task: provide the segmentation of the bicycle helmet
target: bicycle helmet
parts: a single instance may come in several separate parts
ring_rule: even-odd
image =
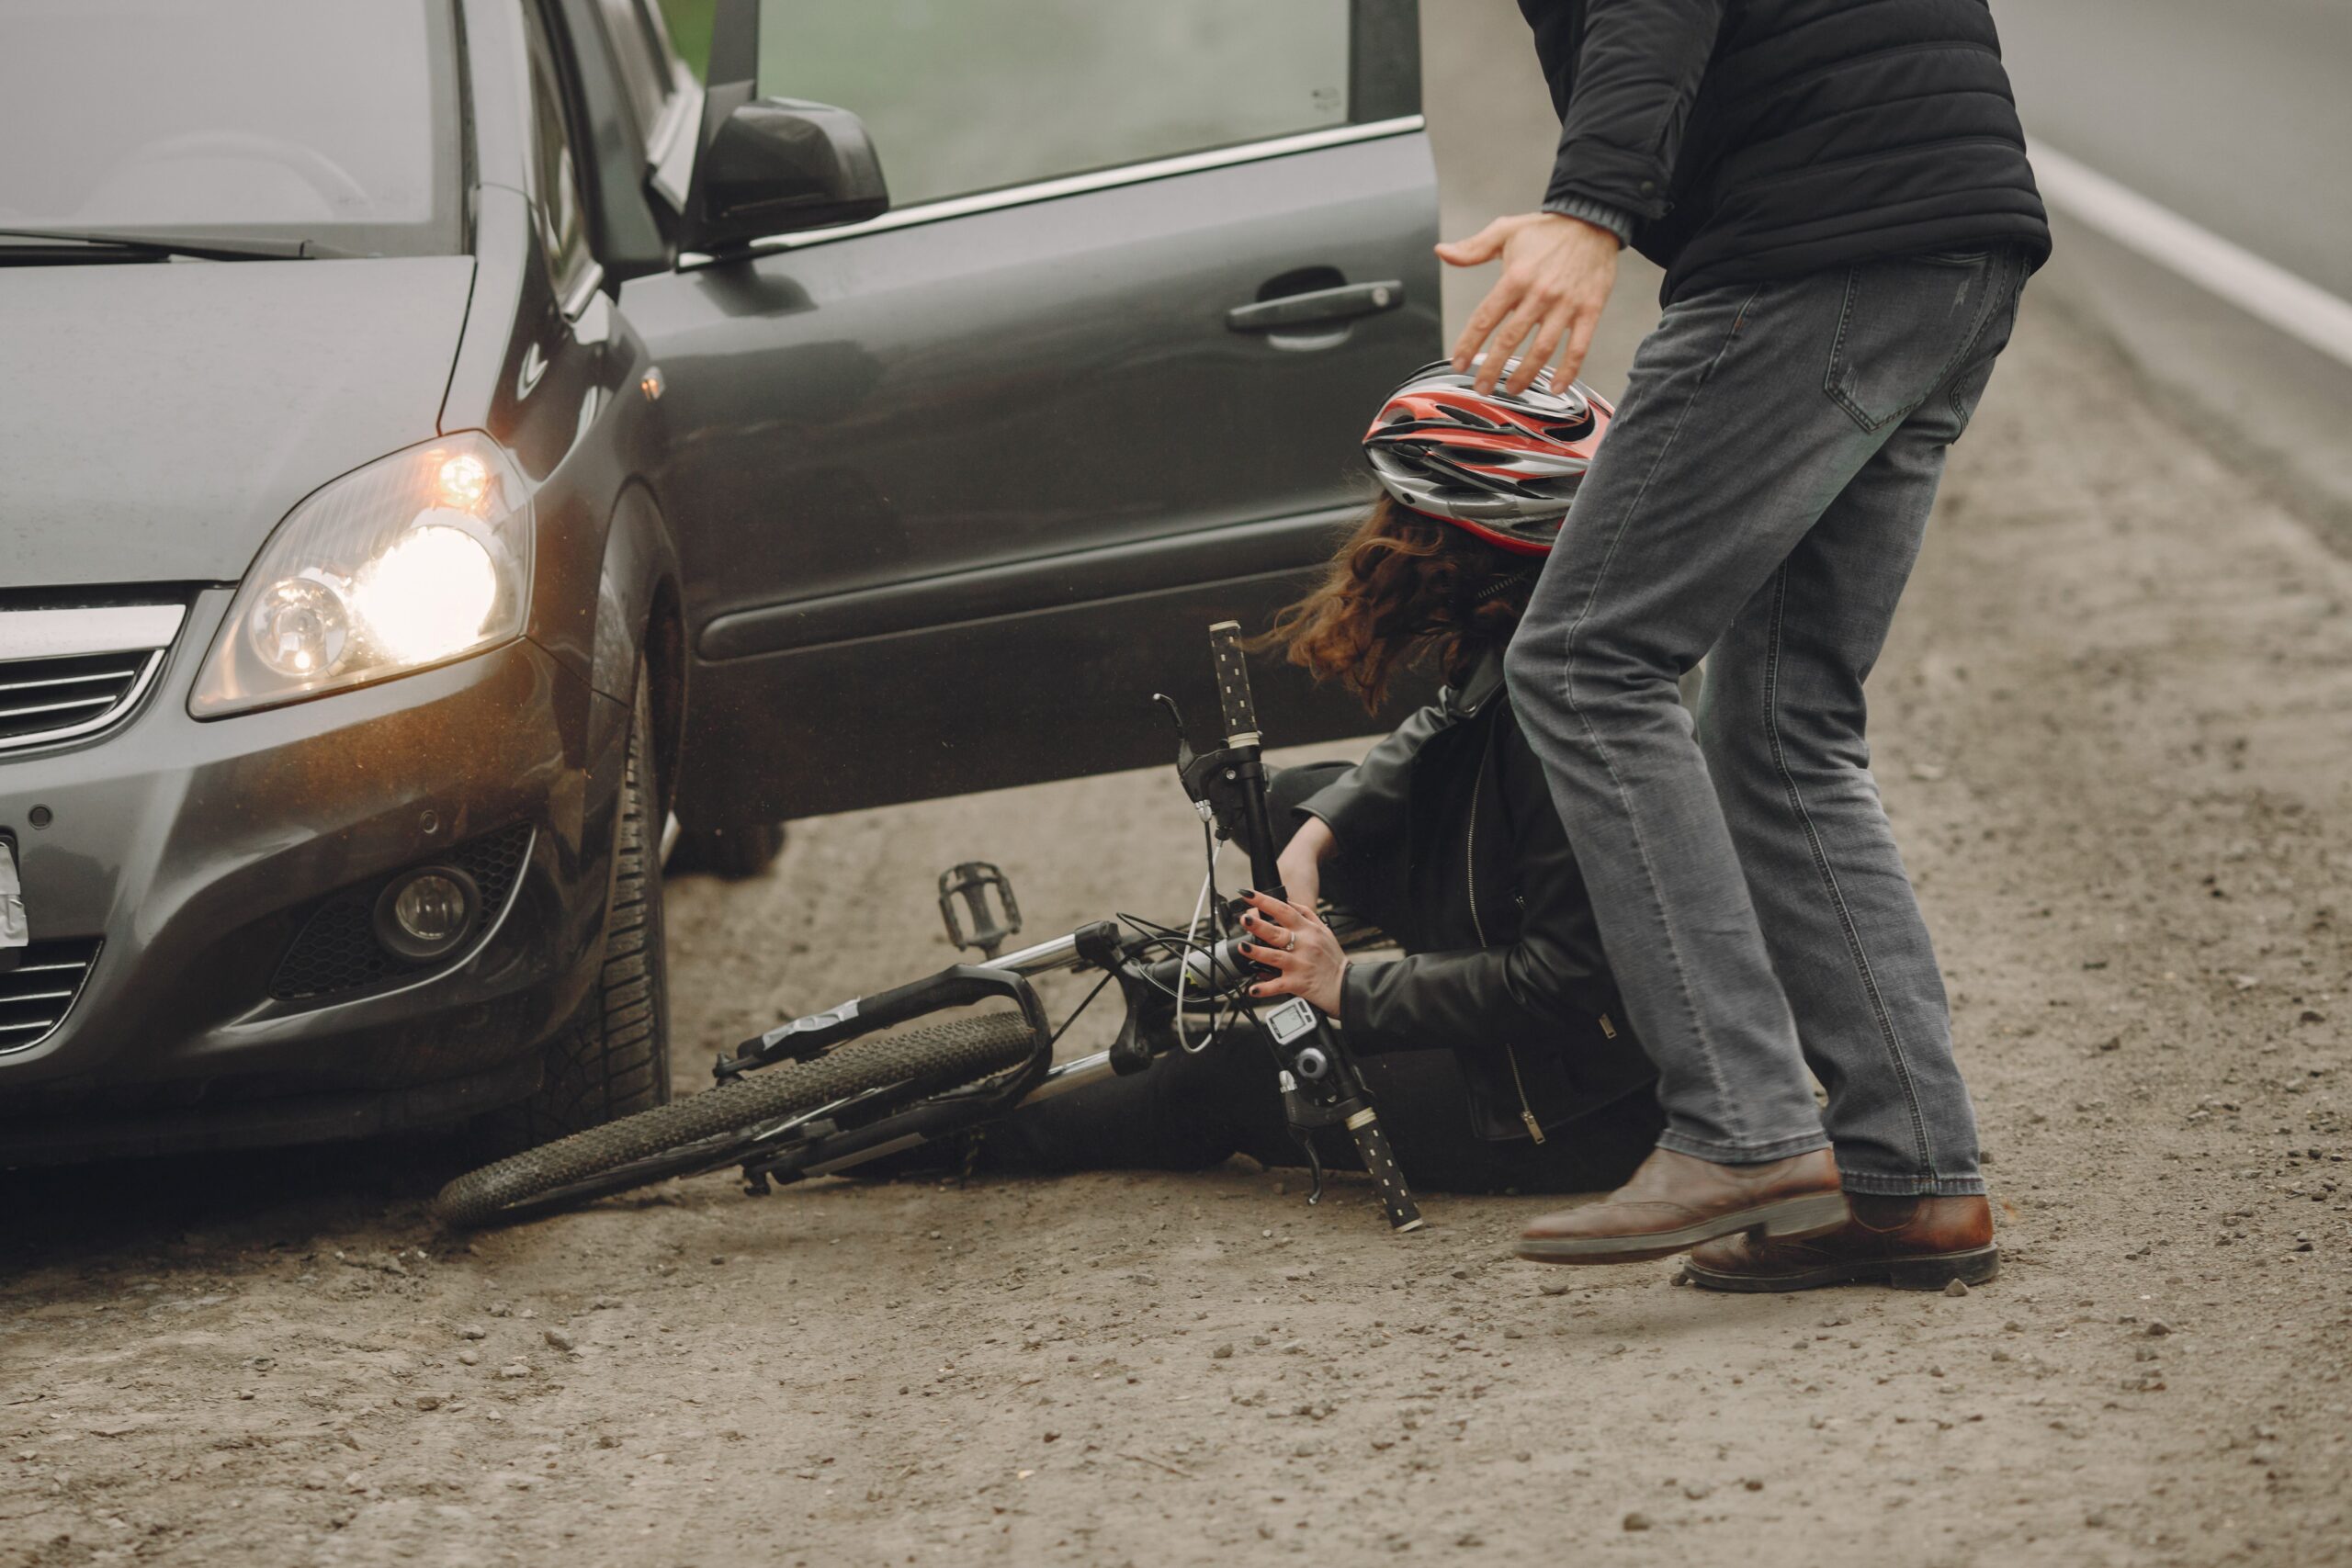
[[[1613,414],[1613,406],[1579,381],[1556,392],[1545,369],[1522,394],[1476,391],[1473,373],[1456,372],[1444,361],[1419,368],[1388,398],[1363,439],[1367,458],[1388,495],[1411,511],[1450,523],[1502,549],[1524,555],[1547,555]],[[1506,380],[1518,363],[1506,362]]]

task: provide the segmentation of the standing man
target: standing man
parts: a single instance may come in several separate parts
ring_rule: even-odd
[[[1502,260],[1502,275],[1454,344],[1453,365],[1518,392],[1565,346],[1559,383],[1577,374],[1612,284],[1619,245],[1630,243],[1666,268],[1661,321],[1637,353],[1626,393],[1508,655],[1509,687],[1575,845],[1630,1015],[1657,1065],[1668,1130],[1628,1185],[1599,1204],[1539,1219],[1521,1236],[1520,1256],[1559,1264],[1632,1261],[1690,1249],[1694,1282],[1728,1290],[1787,1290],[1864,1279],[1932,1289],[1997,1270],[1971,1105],[1952,1056],[1948,1003],[1929,940],[1868,769],[1863,688],[1920,546],[1948,446],[1961,434],[2009,334],[2023,279],[2049,253],[2049,235],[1984,0],[1520,0],[1565,127],[1542,211],[1503,218],[1438,254],[1453,265]],[[1696,724],[1678,701],[1678,680],[1704,657],[1707,680]],[[1807,1083],[1808,1063],[1828,1092],[1826,1116]]]

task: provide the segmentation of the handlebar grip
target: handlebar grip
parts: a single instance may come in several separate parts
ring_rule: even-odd
[[[1209,627],[1216,669],[1216,676],[1226,733],[1230,741],[1245,737],[1254,740],[1259,733],[1253,699],[1241,644],[1241,627],[1238,622],[1223,621]]]
[[[1424,1222],[1374,1111],[1367,1107],[1348,1118],[1347,1123],[1365,1168],[1374,1178],[1392,1232],[1400,1234],[1419,1229]]]

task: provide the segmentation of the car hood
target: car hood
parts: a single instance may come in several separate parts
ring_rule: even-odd
[[[0,588],[237,580],[291,505],[320,484],[388,452],[435,436],[474,276],[469,256],[377,259],[0,266]]]

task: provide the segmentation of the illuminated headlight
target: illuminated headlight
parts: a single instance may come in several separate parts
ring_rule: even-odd
[[[193,716],[207,718],[286,702],[405,673],[496,647],[522,634],[527,607],[532,556],[531,503],[509,458],[485,434],[467,433],[388,456],[330,483],[302,501],[278,526],[242,586],[189,702]]]

